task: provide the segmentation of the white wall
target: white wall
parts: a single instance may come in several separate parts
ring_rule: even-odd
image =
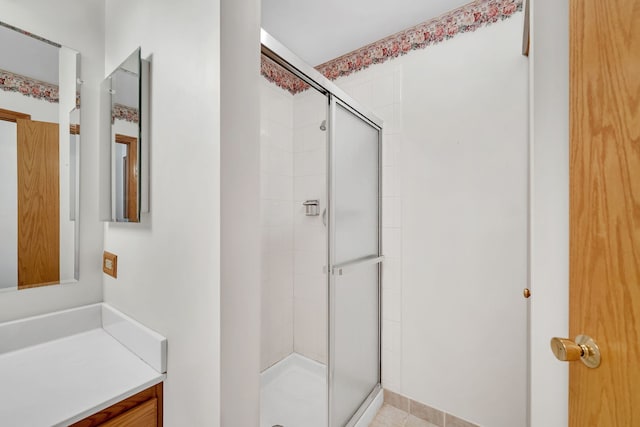
[[[0,243],[0,290],[15,290],[17,285],[17,264],[18,260],[17,253],[17,208],[17,127],[15,123],[0,120],[0,193],[3,199],[0,205]]]
[[[81,52],[81,73],[85,83],[82,87],[82,133],[80,203],[80,278],[79,283],[45,287],[0,294],[0,321],[8,320],[100,301],[102,297],[101,273],[102,229],[97,219],[97,199],[96,195],[97,173],[98,91],[99,83],[103,76],[104,51],[103,46],[103,17],[104,3],[99,0],[61,0],[54,2],[42,0],[27,0],[18,2],[7,0],[1,0],[0,4],[3,21]],[[50,121],[57,121],[57,117]]]
[[[327,131],[320,130],[321,122],[327,119],[327,97],[311,88],[293,96],[293,121],[294,181],[293,186],[294,260],[293,264],[294,280],[294,351],[326,365],[328,357],[327,339],[328,319],[328,286],[327,275],[322,271],[327,262],[327,229],[323,224],[322,213],[327,207],[326,191],[327,179],[326,175],[327,167],[326,155]],[[303,201],[316,199],[320,201],[319,208],[320,216],[306,216]]]
[[[521,294],[527,282],[527,59],[520,55],[523,13],[513,18],[371,68],[336,82],[385,120],[383,195],[383,249],[387,258],[383,280],[383,385],[404,395],[473,422],[494,427],[526,425],[526,303]],[[507,344],[509,351],[497,351]]]
[[[531,374],[531,427],[559,427],[568,425],[568,364],[556,361],[550,349],[549,341],[553,336],[567,337],[569,328],[569,98],[569,9],[567,0],[536,0],[531,2],[532,27],[531,32],[532,42],[530,52],[530,98],[531,212]]]
[[[169,345],[168,374],[164,390],[164,417],[166,426],[193,425],[218,425],[220,413],[219,396],[219,333],[220,329],[219,288],[219,57],[219,5],[217,1],[189,0],[179,4],[149,0],[135,2],[110,0],[106,4],[105,66],[101,76],[106,76],[140,45],[143,57],[151,59],[150,151],[151,194],[150,214],[142,214],[141,223],[104,224],[105,249],[118,255],[118,280],[104,276],[104,300],[167,337]]]
[[[528,63],[521,53],[522,13],[511,19],[457,38],[426,51],[422,57],[409,57],[405,66],[403,99],[405,120],[403,154],[403,361],[402,384],[404,394],[477,424],[499,427],[526,426],[526,347],[527,343],[526,304],[521,292],[527,283],[527,81]],[[500,351],[506,343],[509,351]]]
[[[220,222],[221,226],[220,247],[221,361],[220,365],[221,411],[221,425],[226,426],[257,426],[259,422],[260,310],[261,293],[260,284],[260,216],[256,204],[260,198],[260,108],[256,98],[260,92],[259,80],[260,60],[259,44],[260,0],[221,0],[220,47],[220,85],[221,161]]]
[[[49,122],[52,123],[59,123],[59,104],[46,101],[23,95],[17,92],[12,92],[0,91],[0,103],[2,104],[2,108],[31,115],[32,120]]]
[[[261,370],[268,368],[293,352],[294,335],[293,298],[293,222],[293,95],[261,77],[260,88],[260,120],[261,130],[260,153],[261,206],[262,262],[261,285],[262,300],[261,307]]]

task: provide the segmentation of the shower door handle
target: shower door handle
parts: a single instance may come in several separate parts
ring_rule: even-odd
[[[371,265],[377,264],[383,262],[385,256],[377,256],[373,256],[367,257],[343,263],[334,265],[331,269],[333,275],[344,275],[349,273],[353,268],[362,266]]]

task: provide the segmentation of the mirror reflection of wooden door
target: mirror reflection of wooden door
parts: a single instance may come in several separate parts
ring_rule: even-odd
[[[60,283],[60,218],[59,195],[59,126],[55,123],[39,122],[26,119],[16,119],[17,126],[18,218],[18,289],[55,284]]]
[[[137,171],[138,159],[138,147],[137,138],[120,134],[115,134],[115,140],[116,144],[122,144],[126,146],[127,156],[123,166],[124,184],[124,217],[130,222],[139,222],[138,199],[138,175]]]
[[[602,360],[599,368],[591,369],[578,361],[570,363],[569,422],[570,426],[640,426],[640,0],[570,0],[570,288],[570,339],[584,333],[595,339],[601,351]]]

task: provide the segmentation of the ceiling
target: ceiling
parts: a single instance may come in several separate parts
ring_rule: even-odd
[[[274,37],[312,66],[316,66],[375,41],[453,10],[471,2],[470,0],[293,0],[262,0],[262,27]]]
[[[56,85],[58,85],[59,63],[59,48],[0,25],[0,69]]]

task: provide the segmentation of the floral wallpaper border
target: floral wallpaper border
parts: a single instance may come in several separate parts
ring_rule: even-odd
[[[523,0],[477,0],[460,8],[428,21],[392,35],[352,52],[320,65],[315,68],[328,78],[332,80],[366,68],[371,65],[385,62],[390,59],[403,55],[413,50],[423,49],[430,45],[436,44],[454,37],[458,34],[473,31],[479,28],[508,18],[518,11],[522,10]]]
[[[371,64],[380,64],[414,50],[422,49],[452,38],[459,34],[474,31],[479,28],[507,19],[523,9],[523,0],[476,0],[468,4],[438,17],[399,32],[315,67],[318,71],[331,80],[368,68]],[[295,76],[283,76],[284,73],[290,74],[274,63],[266,65],[263,58],[262,65],[262,75],[279,86],[293,94],[306,90],[308,86]],[[298,82],[302,83],[305,87],[301,86]]]
[[[0,69],[0,89],[5,91],[21,93],[23,95],[32,97],[54,103],[59,103],[59,88],[57,85],[41,81]],[[27,31],[4,22],[0,21],[0,26],[17,32],[60,49],[62,45]],[[76,93],[76,108],[80,109],[80,92]]]
[[[267,57],[261,54],[261,74],[268,80],[275,84],[279,87],[290,92],[293,96],[297,93],[305,91],[309,86],[308,84]]]
[[[113,104],[112,109],[112,124],[114,120],[123,120],[128,122],[137,123],[139,122],[139,113],[138,109],[120,104]]]
[[[59,103],[59,86],[33,79],[4,70],[0,70],[0,89],[9,92],[17,92],[23,95],[46,101],[53,103]],[[77,103],[79,103],[79,99],[77,99]]]

